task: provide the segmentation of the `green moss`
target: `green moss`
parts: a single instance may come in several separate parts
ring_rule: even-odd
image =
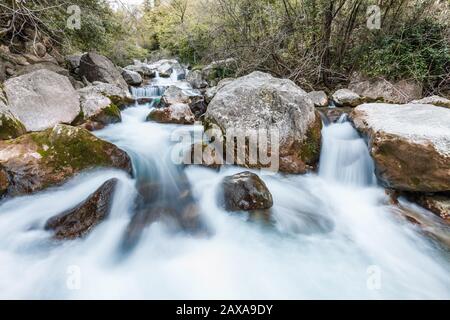
[[[0,114],[0,140],[6,140],[15,138],[26,133],[26,130],[24,126],[20,121],[13,117],[9,116],[5,114]]]
[[[84,124],[85,116],[83,110],[80,110],[79,114],[76,117],[72,122],[71,125],[77,126],[82,124],[83,122]]]
[[[111,105],[104,109],[103,110],[107,116],[115,117],[121,119],[121,112],[117,105],[116,106],[113,102]]]
[[[316,120],[314,124],[309,128],[306,134],[306,138],[300,146],[298,155],[302,160],[305,164],[311,165],[315,165],[319,159],[320,155],[321,139],[321,133],[322,125],[319,114],[316,114]]]
[[[106,150],[107,143],[96,138],[86,130],[69,126],[61,125],[52,129],[48,129],[44,131],[30,134],[31,139],[38,145],[38,153],[42,156],[43,160],[57,171],[65,171],[69,167],[76,171],[98,166],[107,166],[111,163]]]

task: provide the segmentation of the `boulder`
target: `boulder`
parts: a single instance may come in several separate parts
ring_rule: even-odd
[[[78,90],[79,94],[101,95],[110,99],[114,105],[122,109],[130,104],[134,103],[134,100],[128,89],[124,89],[112,84],[100,82],[94,82],[94,83]]]
[[[215,61],[203,68],[202,73],[202,77],[211,87],[217,85],[220,80],[230,76],[232,73],[233,75],[236,65],[236,60],[232,58],[227,59]]]
[[[68,55],[64,57],[66,65],[70,72],[77,73],[78,73],[80,65],[82,54],[74,54],[72,55]]]
[[[195,120],[194,114],[192,112],[189,105],[181,103],[177,103],[169,105],[171,106],[155,109],[153,109],[150,113],[147,118],[148,121],[155,121],[161,123],[186,124],[194,124]]]
[[[328,107],[329,104],[328,97],[324,91],[313,91],[308,93],[308,96],[312,101],[315,107]]]
[[[80,111],[79,95],[70,82],[68,78],[51,71],[45,69],[41,69],[18,77],[8,79],[4,84],[4,89],[8,100],[9,110],[25,127],[27,131],[36,131],[43,130],[50,128],[59,123],[70,123],[76,118]]]
[[[151,68],[146,64],[141,63],[138,61],[136,61],[134,65],[130,65],[125,67],[124,70],[126,70],[136,72],[140,74],[142,78],[154,78],[156,75],[156,70]]]
[[[86,121],[90,121],[104,125],[121,122],[121,115],[120,110],[111,100],[111,99],[96,90],[94,86],[90,86],[78,90],[80,97],[81,111],[80,116],[75,123],[80,124]]]
[[[126,172],[131,173],[131,162],[129,156],[123,151],[112,144],[97,138],[86,130],[82,128],[59,124],[53,128],[38,132],[29,133],[12,140],[0,141],[0,164],[8,174],[10,180],[7,195],[14,196],[36,192],[51,186],[59,184],[83,170],[101,167],[111,167],[125,170]]]
[[[205,101],[208,105],[212,100],[216,94],[218,90],[222,89],[221,88],[235,80],[234,78],[226,78],[222,80],[215,86],[207,89],[206,90],[204,95]]]
[[[162,96],[161,101],[162,106],[169,106],[173,104],[186,104],[190,107],[192,112],[197,119],[206,112],[206,103],[204,102],[204,98],[199,91],[190,89],[183,89],[178,86],[172,85],[167,88]]]
[[[418,100],[414,100],[409,103],[414,104],[429,104],[443,107],[450,108],[450,100],[443,97],[437,96],[438,95],[434,95]]]
[[[91,52],[85,54],[81,57],[79,71],[79,75],[86,78],[90,82],[98,81],[108,83],[115,85],[124,90],[128,90],[128,86],[121,74],[114,64],[107,58],[101,55]]]
[[[362,100],[360,96],[354,92],[350,90],[346,89],[340,89],[333,93],[332,98],[337,107],[355,107],[362,103]]]
[[[93,228],[105,219],[109,215],[112,205],[114,194],[118,180],[116,179],[110,179],[101,186],[90,196],[84,201],[73,208],[56,216],[51,218],[46,222],[45,229],[54,231],[54,238],[61,240],[66,240],[78,238],[83,236],[90,232]]]
[[[310,168],[316,165],[319,157],[321,138],[321,120],[320,115],[316,114],[312,101],[307,97],[306,92],[287,79],[277,79],[268,74],[260,72],[254,72],[246,76],[237,79],[227,84],[220,89],[210,103],[204,117],[204,122],[206,129],[218,127],[225,136],[228,130],[233,131],[253,132],[260,130],[268,132],[273,129],[279,132],[279,163],[281,172],[296,173],[304,173]],[[244,166],[260,168],[265,166],[260,163],[253,164],[246,160]],[[265,147],[257,145],[258,148]]]
[[[422,86],[421,84],[411,80],[402,80],[395,82],[390,82],[383,78],[371,79],[364,79],[363,77],[356,75],[351,80],[348,88],[358,94],[366,100],[374,102],[377,101],[391,103],[402,104],[407,103],[412,100],[419,99],[422,97]]]
[[[450,190],[450,110],[430,105],[412,104],[401,105],[374,103],[359,105],[350,115],[355,127],[369,139],[369,149],[375,163],[377,176],[387,186],[398,190],[422,192],[438,192]]]
[[[63,68],[56,64],[51,62],[40,62],[42,63],[37,63],[24,66],[20,66],[16,68],[16,76],[18,76],[33,72],[39,70],[45,69],[67,77],[70,75],[68,70]]]
[[[186,79],[191,85],[194,89],[202,89],[207,87],[208,85],[208,83],[204,80],[202,76],[202,72],[199,70],[196,70],[189,72],[186,78]]]
[[[264,182],[257,175],[250,172],[243,172],[235,175],[225,177],[222,182],[221,186],[222,190],[221,195],[221,205],[228,211],[240,211],[263,210],[270,209],[273,205],[273,199],[271,194]]]
[[[133,86],[138,86],[142,84],[143,80],[140,74],[137,72],[125,69],[122,71],[122,75],[127,84]]]

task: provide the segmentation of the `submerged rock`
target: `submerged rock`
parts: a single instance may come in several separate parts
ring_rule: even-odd
[[[79,75],[86,78],[90,82],[96,81],[108,83],[115,85],[124,90],[128,90],[128,86],[121,74],[115,65],[107,58],[101,55],[97,54],[93,52],[90,52],[83,55],[80,60]]]
[[[254,72],[249,75],[237,79],[223,86],[217,93],[210,103],[204,117],[205,129],[216,127],[225,135],[230,132],[256,133],[259,129],[270,137],[271,129],[279,133],[279,163],[280,171],[291,173],[304,173],[310,168],[316,165],[319,157],[321,138],[321,120],[319,115],[315,113],[314,105],[303,90],[287,79],[278,79],[261,72]],[[259,161],[255,163],[243,159],[243,166],[260,168],[267,166]],[[267,146],[257,144],[257,149],[266,148]],[[272,152],[268,145],[268,154]]]
[[[450,110],[436,106],[415,104],[397,105],[372,103],[358,106],[350,115],[355,127],[369,139],[369,149],[375,163],[377,176],[387,186],[398,190],[418,192],[441,192],[450,190]]]
[[[16,196],[36,192],[61,183],[78,173],[86,169],[102,167],[112,167],[124,170],[131,174],[131,160],[125,152],[108,142],[99,139],[84,129],[65,125],[58,125],[53,128],[41,132],[29,133],[13,140],[0,141],[0,164],[8,174],[10,178],[10,182],[7,193],[8,196]]]
[[[221,203],[227,211],[240,211],[263,210],[270,209],[273,205],[273,199],[271,194],[264,182],[255,174],[248,172],[244,172],[234,175],[225,177],[222,182]]]
[[[15,78],[11,78],[4,83],[4,88],[8,101],[9,110],[25,127],[27,131],[38,131],[50,128],[59,123],[70,123],[76,118],[80,111],[79,95],[72,85],[67,77],[60,75],[48,70],[42,69]]]
[[[117,179],[110,179],[101,186],[90,196],[84,201],[76,206],[76,207],[51,218],[46,222],[45,229],[54,231],[54,238],[62,240],[68,240],[78,238],[83,236],[90,232],[94,227],[105,219],[109,215],[111,208],[114,194],[118,181]]]
[[[414,100],[409,103],[414,104],[429,104],[443,107],[450,108],[450,100],[443,97],[437,96],[438,95],[434,95],[418,100]]]
[[[161,123],[186,124],[194,124],[195,120],[194,114],[192,112],[190,108],[187,104],[179,103],[175,103],[177,104],[172,104],[168,107],[161,108],[157,109],[153,109],[150,113],[147,118],[148,121],[155,121]]]
[[[340,89],[333,93],[332,98],[337,107],[355,107],[362,103],[362,100],[360,96],[356,93],[348,89]]]

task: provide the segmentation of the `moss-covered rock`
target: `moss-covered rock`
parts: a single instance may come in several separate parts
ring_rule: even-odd
[[[99,139],[84,129],[65,125],[58,125],[53,128],[40,132],[29,133],[13,140],[0,142],[0,163],[8,173],[10,180],[7,195],[17,195],[35,192],[60,183],[83,170],[100,167],[112,167],[122,169],[131,173],[131,162],[129,156],[122,150],[110,143]]]
[[[4,140],[11,139],[18,137],[26,133],[26,130],[23,124],[17,119],[13,116],[7,112],[1,112],[0,110],[0,140]]]
[[[192,124],[195,122],[195,118],[190,108],[187,104],[177,103],[164,108],[154,109],[151,111],[147,118],[147,121],[153,121],[161,123],[184,124]]]

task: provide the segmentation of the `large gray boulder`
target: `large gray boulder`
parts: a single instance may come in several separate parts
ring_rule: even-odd
[[[109,59],[101,55],[91,52],[90,52],[83,55],[80,60],[79,75],[86,78],[90,82],[98,81],[112,84],[117,86],[123,89],[127,90],[128,86],[118,69]]]
[[[125,69],[122,71],[122,75],[127,84],[133,86],[138,86],[142,84],[143,80],[140,74],[137,72]]]
[[[275,78],[268,74],[260,72],[254,72],[246,76],[237,79],[227,84],[220,89],[210,103],[204,117],[205,128],[217,127],[226,135],[228,130],[232,131],[241,130],[245,132],[260,130],[278,130],[280,139],[279,144],[279,163],[281,171],[292,173],[303,173],[316,164],[319,156],[321,136],[321,118],[316,114],[312,101],[307,97],[306,92],[289,80]],[[254,165],[245,159],[245,166],[260,168],[264,166],[259,162]]]
[[[86,87],[82,88],[78,91],[81,94],[92,94],[97,93],[95,94],[101,95],[110,99],[114,104],[120,108],[122,108],[134,102],[134,100],[131,94],[128,89],[124,89],[115,85],[107,83],[99,82],[97,81]]]
[[[51,71],[45,69],[41,69],[18,77],[8,79],[4,84],[4,89],[8,100],[9,110],[16,118],[22,122],[27,131],[38,131],[50,128],[59,123],[70,123],[76,118],[80,111],[79,95],[70,82],[68,78]]]
[[[372,103],[358,106],[351,114],[351,118],[356,128],[369,139],[369,149],[375,162],[377,175],[386,186],[405,191],[432,192],[450,191],[450,109],[430,105],[416,104],[397,105],[391,104]]]

